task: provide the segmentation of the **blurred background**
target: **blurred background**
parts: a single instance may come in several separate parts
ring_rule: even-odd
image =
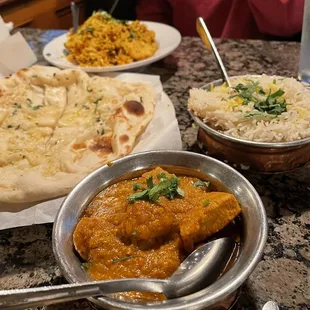
[[[203,16],[213,37],[240,39],[254,39],[300,41],[301,34],[304,0],[271,0],[265,1],[257,0],[144,0],[120,0],[113,14],[114,18],[130,20],[136,19],[156,21],[172,25],[178,29],[183,36],[196,36],[195,25],[196,16]],[[26,27],[46,29],[69,29],[72,25],[72,17],[70,9],[71,0],[0,0],[0,14],[6,22],[12,21],[15,27]],[[109,11],[115,0],[74,0],[80,9],[80,24],[94,11],[101,10]]]

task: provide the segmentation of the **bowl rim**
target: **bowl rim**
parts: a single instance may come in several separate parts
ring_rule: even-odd
[[[286,142],[260,142],[247,140],[234,137],[228,135],[216,130],[204,123],[202,119],[195,115],[193,110],[188,109],[190,115],[197,125],[203,129],[208,133],[213,136],[220,139],[229,141],[230,142],[240,144],[251,147],[258,148],[272,149],[295,148],[300,147],[310,143],[310,137],[298,140]],[[218,79],[208,83],[199,88],[202,89],[207,88],[213,85],[217,86],[224,82],[224,79]],[[232,76],[228,79],[234,79],[242,77],[251,77],[258,78],[263,75],[259,75],[249,74],[248,75]],[[280,75],[276,77],[281,77]],[[286,76],[282,78],[287,78]]]
[[[212,294],[202,294],[203,291],[208,289],[210,286],[200,291],[187,296],[169,300],[163,303],[142,305],[144,304],[136,304],[104,296],[104,300],[96,298],[88,298],[93,302],[102,306],[103,301],[107,306],[130,310],[135,309],[160,309],[173,310],[200,309],[204,306],[213,304],[221,300],[232,293],[242,285],[253,271],[261,259],[267,239],[268,231],[267,215],[262,201],[254,186],[240,173],[228,165],[218,160],[208,156],[192,152],[169,150],[154,151],[137,153],[113,161],[113,166],[121,165],[123,161],[129,161],[138,156],[150,156],[163,153],[168,156],[171,154],[189,156],[195,156],[202,160],[208,158],[208,162],[214,164],[221,166],[228,171],[233,173],[245,183],[256,203],[260,214],[261,224],[256,250],[252,255],[251,260],[241,270],[237,277],[233,278],[232,277],[221,285],[219,290]],[[75,282],[75,280],[69,272],[63,268],[62,259],[57,250],[57,234],[60,228],[59,221],[65,209],[70,206],[70,201],[77,191],[98,174],[103,172],[110,167],[105,165],[94,171],[77,184],[73,190],[68,195],[63,202],[57,214],[53,227],[52,240],[54,256],[62,273],[69,282]],[[180,301],[180,304],[171,304],[171,301]],[[176,163],[175,167],[183,167]],[[222,284],[221,278],[217,281]],[[191,297],[190,301],[185,299]],[[141,166],[138,170],[144,169]],[[151,166],[155,163],[150,163]]]

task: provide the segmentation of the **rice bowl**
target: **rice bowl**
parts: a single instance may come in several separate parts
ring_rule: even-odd
[[[191,112],[212,128],[226,135],[240,139],[250,141],[276,143],[296,141],[310,137],[310,91],[299,82],[292,78],[285,78],[277,76],[244,76],[231,78],[232,88],[228,87],[225,83],[221,85],[212,87],[212,83],[209,89],[194,89],[190,90],[190,97],[188,101],[188,107]]]
[[[227,92],[226,97],[237,95],[237,91],[230,95],[227,94],[230,90],[221,79],[207,84],[198,92],[200,97],[196,98],[195,89],[191,91],[191,96],[188,102],[189,113],[195,122],[199,127],[198,137],[199,145],[207,147],[207,154],[231,164],[237,169],[246,170],[263,173],[281,173],[290,171],[302,166],[310,161],[310,137],[301,138],[305,135],[304,131],[299,132],[300,136],[296,140],[288,139],[270,139],[270,136],[274,137],[276,134],[266,127],[261,135],[256,134],[252,140],[240,135],[241,131],[235,130],[243,125],[248,126],[249,130],[258,129],[253,125],[263,120],[269,126],[268,120],[279,119],[279,115],[287,112],[281,111],[285,108],[289,111],[292,107],[283,95],[283,90],[277,94],[276,102],[271,100],[272,105],[263,105],[262,108],[257,104],[256,105],[259,109],[274,113],[268,116],[269,113],[260,111],[248,112],[244,112],[235,123],[231,121],[232,117],[236,117],[238,111],[230,112],[227,102],[221,99],[222,94],[214,95],[213,89],[220,87]],[[245,76],[229,77],[234,87],[243,79],[250,80],[254,83],[263,77],[258,75],[249,75]],[[303,96],[309,93],[305,86],[295,81],[301,91],[307,91]],[[269,80],[274,86],[274,79],[282,81],[283,77],[273,76]],[[251,123],[245,114],[261,114],[251,118]],[[206,93],[208,98],[218,96],[220,101],[206,99],[205,95]],[[262,139],[264,132],[271,133],[268,139]],[[225,122],[232,123],[231,128],[224,128]],[[241,109],[247,105],[242,103],[238,105]],[[251,102],[252,110],[257,110]],[[276,93],[278,89],[270,92],[271,94]],[[285,130],[279,132],[284,136]],[[218,117],[224,115],[231,118]],[[234,137],[233,133],[234,131],[238,133]],[[306,104],[306,100],[304,96],[304,104]],[[267,98],[268,94],[262,97]],[[256,101],[260,103],[264,100]],[[304,128],[308,131],[308,126]],[[228,134],[229,129],[232,133]]]

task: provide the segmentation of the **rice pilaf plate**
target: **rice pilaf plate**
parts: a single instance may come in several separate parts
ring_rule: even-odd
[[[70,61],[79,65],[88,67],[121,65],[144,59],[152,56],[158,48],[155,38],[155,32],[151,30],[144,24],[138,21],[134,21],[130,22],[116,19],[102,10],[101,12],[96,12],[81,25],[76,33],[69,32],[65,46],[69,52],[67,59]]]

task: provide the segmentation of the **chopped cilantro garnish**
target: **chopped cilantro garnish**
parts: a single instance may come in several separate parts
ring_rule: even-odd
[[[166,174],[165,173],[161,173],[157,175],[157,178],[160,180],[167,180],[168,178]]]
[[[85,262],[86,263],[82,263],[82,268],[86,271],[88,271],[89,267],[89,263]]]
[[[160,196],[164,196],[169,199],[173,199],[177,196],[184,197],[184,192],[179,186],[179,179],[175,176],[173,176],[169,179],[165,173],[162,173],[157,176],[160,181],[156,184],[153,183],[153,178],[149,177],[146,182],[147,184],[147,188],[139,192],[129,195],[128,198],[131,203],[133,203],[138,200],[148,200],[154,202],[156,202]]]
[[[136,39],[136,33],[134,31],[130,31],[130,38],[132,39]]]
[[[136,191],[137,191],[137,190],[142,188],[142,185],[137,183],[135,184],[133,184],[133,190]]]
[[[94,28],[88,27],[87,27],[86,26],[85,31],[92,34],[93,36]]]
[[[147,186],[149,189],[153,188],[154,184],[153,183],[153,179],[151,175],[148,179],[147,177],[146,184],[147,182]]]
[[[205,207],[209,205],[210,204],[210,200],[208,199],[207,199],[203,201],[203,207]]]
[[[268,94],[260,87],[258,82],[256,82],[249,80],[249,84],[242,84],[240,83],[236,86],[232,88],[238,93],[229,97],[231,98],[238,97],[242,98],[242,104],[246,105],[250,102],[254,102],[254,107],[258,112],[265,113],[278,116],[282,113],[287,111],[286,106],[286,100],[283,98],[279,98],[285,93],[283,89],[279,89],[272,94],[270,89]],[[255,116],[258,114],[256,113],[249,113],[244,117],[250,117]],[[275,85],[275,79],[274,82]]]
[[[34,110],[37,110],[41,108],[41,106],[39,105],[35,106],[30,107]]]
[[[142,200],[147,199],[149,191],[147,188],[146,190],[144,190],[128,196],[129,201],[133,203],[138,200]]]
[[[254,108],[259,111],[261,112],[265,112],[269,114],[275,115],[279,115],[287,111],[286,104],[286,100],[282,98],[278,98],[280,97],[285,93],[282,89],[278,89],[275,93],[271,94],[270,92],[264,101],[257,102],[254,104]]]
[[[210,186],[211,182],[209,181],[202,181],[200,180],[194,183],[195,188],[196,187],[204,187],[208,188]]]

